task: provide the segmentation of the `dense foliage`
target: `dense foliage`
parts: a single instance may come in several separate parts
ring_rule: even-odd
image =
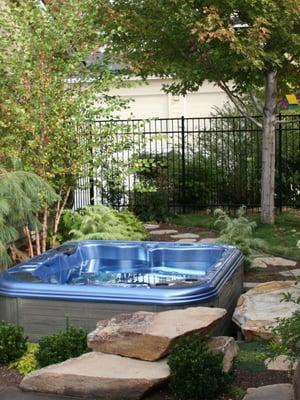
[[[300,358],[300,312],[296,310],[291,317],[287,318],[283,318],[278,320],[278,325],[272,330],[273,338],[270,343],[270,347],[271,355],[275,357],[280,355],[284,355],[288,356],[291,360],[295,360]]]
[[[102,27],[99,19],[95,22],[96,9],[94,0],[51,1],[43,8],[40,1],[27,1],[7,1],[1,4],[0,23],[1,30],[0,53],[0,96],[1,100],[0,113],[0,162],[5,163],[7,159],[19,159],[24,169],[35,173],[50,182],[60,196],[53,208],[47,200],[37,216],[41,224],[41,234],[32,247],[36,255],[46,250],[48,232],[52,238],[52,244],[55,244],[58,224],[73,188],[77,186],[78,179],[90,175],[105,162],[118,150],[129,146],[126,140],[116,143],[114,130],[110,128],[96,129],[87,122],[96,118],[108,118],[125,103],[118,98],[107,94],[110,88],[120,86],[120,77],[109,68],[106,61],[98,57],[99,49],[105,44],[100,34]],[[101,152],[93,150],[101,148]]]
[[[67,210],[64,214],[62,221],[60,231],[63,233],[59,240],[63,241],[75,239],[76,240],[88,239],[93,240],[141,240],[146,239],[148,234],[142,223],[136,218],[134,214],[129,211],[118,211],[102,205],[97,205],[95,206],[88,206],[78,211]]]
[[[168,359],[168,364],[170,368],[170,385],[177,399],[182,400],[205,400],[214,399],[219,395],[226,392],[229,385],[232,381],[231,375],[224,373],[222,361],[223,354],[213,353],[209,348],[206,340],[197,335],[190,337],[182,338],[172,351]]]
[[[18,236],[20,230],[25,237],[29,234],[29,230],[38,230],[40,225],[36,215],[42,208],[45,202],[51,204],[58,199],[52,188],[45,180],[33,173],[27,172],[20,170],[17,171],[5,169],[0,167],[0,269],[10,264],[11,260],[7,251],[9,246]]]
[[[66,328],[58,333],[53,335],[44,337],[40,339],[39,343],[39,347],[36,353],[36,359],[40,367],[44,367],[48,365],[58,363],[66,360],[73,357],[77,357],[85,353],[90,351],[87,345],[87,332],[82,329],[71,326],[67,323]]]
[[[6,364],[12,361],[14,361],[21,357],[26,351],[27,347],[27,340],[24,335],[24,331],[21,327],[8,323],[4,322],[0,322],[0,364]]]

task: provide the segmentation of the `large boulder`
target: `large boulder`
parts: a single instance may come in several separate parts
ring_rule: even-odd
[[[82,397],[94,397],[109,400],[134,400],[139,399],[143,396],[151,389],[164,383],[169,378],[169,368],[165,360],[153,363],[144,361],[131,359],[114,355],[92,352],[66,361],[62,363],[52,365],[34,372],[24,377],[20,385],[22,390]]]
[[[271,339],[272,335],[271,331],[273,327],[277,325],[277,318],[290,317],[295,311],[300,310],[300,305],[290,301],[286,302],[282,301],[284,293],[290,293],[296,300],[300,295],[300,286],[293,281],[273,281],[258,285],[254,288],[241,295],[239,299],[233,315],[233,321],[241,328],[246,340],[267,340]]]
[[[256,388],[249,388],[246,395],[243,400],[293,400],[292,385],[290,384],[275,384],[273,385],[269,385]]]
[[[215,352],[220,353],[223,355],[223,371],[227,373],[231,370],[233,363],[234,358],[238,355],[239,349],[239,347],[233,337],[223,336],[218,336],[214,337],[211,337],[208,341],[208,345],[211,350]]]
[[[206,334],[212,331],[219,320],[223,318],[227,311],[219,308],[199,307],[192,307],[194,308],[180,309],[155,313],[142,311],[130,314],[121,314],[109,320],[98,321],[96,330],[92,332],[88,335],[88,346],[95,351],[100,351],[105,353],[116,354],[128,357],[138,358],[143,360],[154,361],[163,357],[169,353],[171,349],[180,337],[196,332]]]

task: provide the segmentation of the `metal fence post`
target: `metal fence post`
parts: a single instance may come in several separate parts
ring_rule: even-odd
[[[279,208],[280,214],[282,211],[282,125],[281,121],[282,119],[282,115],[283,114],[279,113],[279,117],[278,142],[278,192],[279,204]]]
[[[181,199],[182,205],[182,212],[185,213],[186,211],[186,177],[185,158],[185,119],[183,115],[181,118],[181,143],[182,163],[182,189]]]

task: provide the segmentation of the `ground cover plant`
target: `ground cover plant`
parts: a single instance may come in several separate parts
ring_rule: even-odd
[[[68,210],[64,213],[60,229],[61,234],[59,238],[62,242],[68,240],[81,240],[85,239],[94,240],[145,240],[148,236],[148,232],[144,227],[141,221],[131,212],[126,210],[122,211],[113,210],[112,208],[101,205],[97,205],[95,206],[88,206],[78,211],[74,211]]]
[[[176,398],[180,400],[207,400],[216,398],[219,394],[226,393],[229,389],[232,379],[231,375],[223,372],[223,366],[222,362],[223,358],[223,354],[213,353],[209,348],[206,339],[198,335],[192,335],[194,336],[182,338],[172,351],[168,359],[168,364],[170,368],[170,386],[174,393]]]

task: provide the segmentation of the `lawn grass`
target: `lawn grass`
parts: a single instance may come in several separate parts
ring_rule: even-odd
[[[300,213],[296,211],[292,210],[277,215],[274,226],[262,224],[258,214],[249,214],[248,219],[257,223],[254,233],[254,237],[262,240],[266,243],[260,250],[273,255],[283,256],[300,261],[300,248],[297,247],[297,242],[300,241]],[[189,214],[185,215],[178,215],[172,218],[171,222],[180,225],[200,227],[210,230],[218,231],[218,228],[214,225],[215,219],[213,214]]]
[[[269,350],[267,342],[240,342],[239,347],[240,351],[235,361],[235,365],[236,369],[245,371],[258,373],[266,370],[266,366],[265,366],[264,362],[268,357]]]

